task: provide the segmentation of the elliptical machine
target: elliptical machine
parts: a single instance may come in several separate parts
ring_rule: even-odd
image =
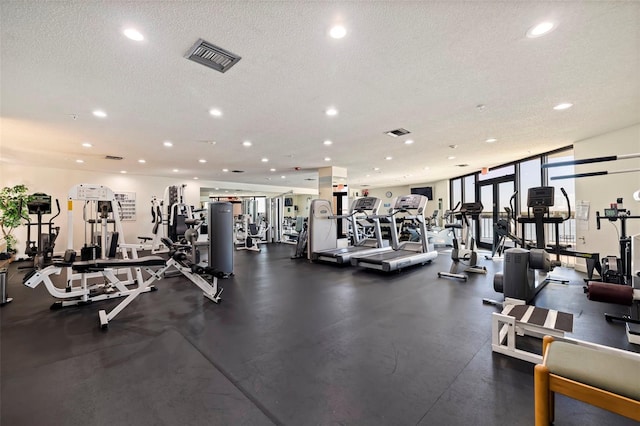
[[[488,260],[492,260],[502,258],[506,249],[506,243],[507,239],[513,241],[517,247],[517,245],[524,247],[523,243],[517,235],[513,233],[515,228],[516,217],[514,201],[519,191],[515,191],[509,199],[509,207],[504,207],[506,214],[506,218],[500,218],[494,223],[492,251],[491,256],[487,255],[484,257]]]
[[[56,200],[57,213],[49,219],[46,225],[46,232],[43,233],[43,215],[52,213],[52,203],[51,196],[43,193],[35,193],[30,198],[27,205],[29,215],[37,215],[37,222],[32,224],[30,218],[26,216],[27,236],[27,241],[25,251],[25,255],[33,259],[33,268],[41,268],[47,264],[51,263],[56,240],[59,233],[60,227],[53,226],[53,220],[60,215],[61,212],[58,198]],[[36,240],[31,240],[31,227],[36,225],[37,229]]]
[[[517,299],[529,304],[549,281],[553,280],[566,282],[566,280],[551,279],[547,274],[556,266],[561,265],[558,260],[552,261],[549,254],[545,249],[546,245],[544,224],[554,224],[556,228],[556,241],[558,237],[558,225],[571,217],[570,201],[563,187],[561,190],[567,202],[568,212],[566,217],[549,217],[549,207],[554,206],[554,187],[535,187],[529,189],[527,201],[528,213],[527,217],[518,217],[517,221],[523,226],[522,241],[524,241],[524,225],[528,223],[534,223],[536,234],[536,248],[527,249],[523,248],[514,248],[504,251],[504,263],[503,272],[495,274],[493,282],[495,291],[504,294],[505,299]],[[502,303],[491,299],[482,299],[485,304],[499,305]],[[544,276],[539,276],[540,271]]]
[[[478,219],[483,210],[483,206],[481,202],[463,203],[457,211],[458,203],[452,212],[459,221],[458,223],[449,223],[445,224],[445,228],[450,229],[461,229],[461,238],[464,242],[464,248],[461,247],[454,231],[453,240],[453,248],[451,253],[452,263],[450,270],[447,272],[438,272],[438,277],[446,277],[460,279],[465,281],[469,278],[466,274],[458,272],[458,268],[461,263],[465,263],[469,266],[463,272],[482,273],[487,273],[486,267],[477,265],[478,259],[476,241],[471,228],[470,218],[474,220]]]

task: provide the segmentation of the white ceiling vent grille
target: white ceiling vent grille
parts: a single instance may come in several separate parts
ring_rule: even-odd
[[[223,73],[225,72],[239,61],[241,57],[228,51],[214,45],[201,39],[199,39],[189,51],[186,56],[186,58]]]

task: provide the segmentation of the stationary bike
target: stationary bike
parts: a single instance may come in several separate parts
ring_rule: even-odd
[[[471,229],[470,219],[477,220],[484,209],[481,201],[469,203],[463,203],[458,210],[454,208],[453,213],[456,218],[460,222],[444,224],[446,229],[461,229],[461,237],[464,242],[464,247],[461,247],[454,231],[453,246],[451,254],[452,262],[451,269],[447,272],[438,272],[438,277],[446,277],[460,279],[465,281],[469,278],[466,274],[458,272],[459,265],[466,263],[467,267],[463,272],[482,273],[487,273],[486,267],[477,265],[477,253],[476,240]]]

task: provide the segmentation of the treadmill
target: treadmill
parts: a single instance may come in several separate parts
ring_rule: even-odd
[[[351,223],[354,241],[354,245],[342,248],[333,248],[312,252],[311,260],[316,261],[328,262],[338,264],[349,264],[352,256],[356,254],[360,255],[371,254],[383,251],[387,251],[391,250],[388,241],[382,239],[382,235],[380,223],[377,217],[381,204],[381,200],[374,197],[365,197],[353,201],[349,215],[343,216],[328,216],[327,218],[332,220],[341,219],[348,219]],[[360,234],[358,224],[358,214],[365,214],[367,220],[373,224],[375,238],[366,238]]]
[[[428,241],[424,213],[428,199],[424,196],[415,194],[395,198],[394,206],[386,217],[391,218],[393,223],[390,228],[392,241],[392,250],[366,255],[352,255],[351,260],[351,265],[388,272],[402,269],[414,265],[429,263],[439,255]],[[405,219],[414,219],[419,223],[420,237],[420,242],[413,242],[407,241],[400,243],[397,228],[395,224],[395,216],[399,213],[406,213]]]

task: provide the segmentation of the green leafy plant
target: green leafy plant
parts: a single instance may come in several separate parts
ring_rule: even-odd
[[[12,187],[5,187],[0,190],[0,229],[7,244],[7,252],[16,252],[17,239],[12,234],[15,228],[21,225],[23,218],[28,214],[27,203],[31,196],[27,194],[28,188],[24,185],[16,185]]]

